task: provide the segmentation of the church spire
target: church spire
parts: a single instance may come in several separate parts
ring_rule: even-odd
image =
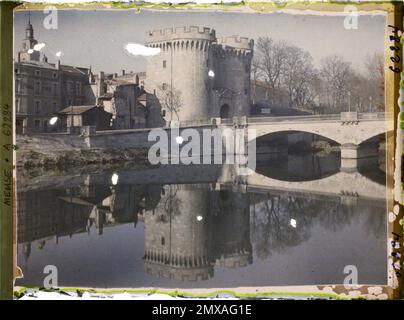
[[[34,39],[34,33],[33,26],[32,26],[30,18],[31,18],[31,15],[30,10],[27,15],[28,15],[28,23],[26,27],[26,39]]]
[[[25,30],[25,39],[22,40],[22,49],[19,53],[19,57],[18,61],[25,62],[31,61],[35,61],[39,62],[40,60],[40,53],[39,51],[35,51],[33,50],[34,46],[38,43],[36,39],[34,37],[34,30],[31,21],[31,13],[29,12],[26,14],[28,15],[28,19],[27,24]]]

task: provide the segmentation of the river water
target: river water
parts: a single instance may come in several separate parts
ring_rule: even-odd
[[[359,284],[386,284],[386,201],[379,195],[375,198],[314,191],[279,188],[278,185],[249,188],[225,178],[229,168],[211,165],[178,165],[138,169],[126,168],[98,170],[81,174],[59,173],[46,174],[18,180],[18,264],[23,270],[24,278],[17,280],[17,285],[43,285],[45,266],[52,265],[58,269],[58,286],[109,287],[222,288],[247,286],[342,284],[346,275],[343,268],[353,266],[357,267]],[[280,161],[260,156],[257,160],[257,173],[275,180],[286,181],[316,181],[338,174],[340,161],[338,153],[320,156],[312,153],[304,155],[288,155]],[[353,173],[366,176],[367,172],[373,172],[368,183],[384,185],[384,175],[375,162]]]

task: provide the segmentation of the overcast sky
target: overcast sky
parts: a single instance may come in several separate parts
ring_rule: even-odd
[[[294,44],[311,53],[317,66],[322,58],[335,54],[341,55],[359,69],[363,68],[366,57],[376,51],[383,52],[384,45],[385,17],[381,15],[371,15],[359,16],[358,30],[346,30],[343,23],[344,16],[296,15],[280,13],[262,14],[243,13],[195,12],[159,12],[143,10],[139,13],[129,10],[116,10],[112,11],[100,10],[83,11],[75,10],[58,10],[58,30],[46,30],[43,25],[43,20],[46,15],[41,11],[35,11],[31,13],[31,19],[37,41],[47,43],[43,51],[48,56],[50,63],[57,60],[55,53],[59,51],[63,52],[61,63],[84,67],[92,66],[94,71],[119,72],[122,68],[131,71],[145,71],[145,63],[143,58],[128,56],[123,49],[126,43],[144,43],[146,30],[189,25],[212,27],[216,30],[216,37],[238,35],[251,38],[255,40],[260,36],[267,36],[277,39],[282,39]],[[15,53],[19,50],[28,18],[26,12],[18,11],[15,15]]]

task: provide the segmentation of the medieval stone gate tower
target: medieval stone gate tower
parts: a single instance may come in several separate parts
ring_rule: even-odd
[[[177,112],[178,116],[166,109],[166,120],[194,120],[215,117],[229,118],[235,116],[248,115],[250,103],[250,70],[254,44],[252,40],[237,36],[225,37],[218,40],[214,29],[191,26],[164,29],[147,33],[146,38],[146,46],[161,49],[159,54],[147,58],[147,64],[146,89],[150,92],[156,91],[158,96],[164,94],[164,90],[172,90],[174,105],[179,98],[181,106]]]

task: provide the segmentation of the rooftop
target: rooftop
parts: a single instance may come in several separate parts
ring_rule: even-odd
[[[63,114],[69,114],[78,115],[86,112],[94,108],[99,108],[103,110],[103,108],[102,106],[92,105],[83,105],[79,106],[70,106],[58,112],[58,113]]]

